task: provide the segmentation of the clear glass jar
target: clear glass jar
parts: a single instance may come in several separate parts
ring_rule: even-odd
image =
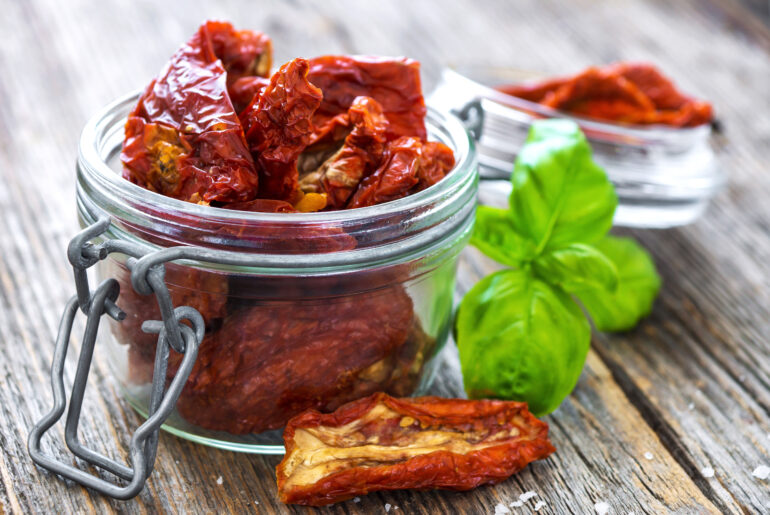
[[[444,69],[439,83],[428,99],[430,105],[440,110],[458,115],[477,141],[478,156],[481,178],[480,197],[482,202],[497,205],[506,204],[510,188],[509,179],[517,152],[526,139],[531,123],[537,119],[557,117],[571,119],[578,123],[590,142],[596,161],[606,169],[619,197],[619,205],[615,215],[615,225],[636,227],[669,227],[690,223],[700,216],[710,200],[724,185],[725,179],[715,154],[711,125],[704,125],[692,128],[675,128],[660,126],[632,126],[609,123],[577,117],[499,92],[492,86],[515,83],[536,78],[531,74],[508,68],[480,67],[466,67],[458,70]]]
[[[125,117],[138,99],[132,94],[109,105],[86,125],[82,134],[78,162],[77,199],[80,222],[85,227],[106,214],[113,222],[105,237],[138,243],[149,251],[177,245],[192,245],[249,254],[250,267],[188,261],[166,264],[166,280],[175,306],[190,305],[202,313],[207,328],[192,374],[165,428],[174,434],[212,446],[255,453],[283,453],[279,432],[289,417],[308,408],[330,410],[345,402],[382,390],[403,397],[427,388],[436,370],[436,355],[446,342],[450,329],[457,257],[472,229],[478,181],[473,142],[457,119],[430,109],[426,121],[430,138],[446,143],[454,151],[457,165],[441,182],[417,194],[381,205],[345,211],[300,214],[240,212],[187,203],[148,191],[121,178],[119,159]],[[97,267],[98,280],[115,276],[122,286],[118,303],[128,317],[100,331],[99,337],[109,349],[109,362],[128,400],[139,411],[146,414],[156,337],[140,331],[142,320],[160,318],[155,298],[138,295],[131,287],[124,256],[112,255]],[[169,371],[172,375],[182,356],[171,351]]]

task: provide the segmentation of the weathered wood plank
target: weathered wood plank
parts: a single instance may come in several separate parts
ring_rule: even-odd
[[[634,232],[658,259],[666,284],[652,318],[633,334],[614,336],[599,335],[575,394],[549,420],[559,453],[500,485],[462,494],[441,492],[377,494],[325,510],[330,513],[383,512],[386,502],[408,513],[493,512],[496,503],[510,503],[523,491],[534,490],[547,504],[543,513],[586,513],[599,501],[610,503],[613,513],[760,512],[767,508],[767,485],[749,474],[769,453],[770,394],[768,244],[770,178],[763,172],[770,127],[758,113],[770,112],[768,44],[770,33],[739,7],[720,0],[677,2],[503,2],[398,2],[370,4],[339,0],[319,6],[309,2],[205,5],[201,2],[137,3],[114,6],[103,2],[0,1],[0,99],[0,298],[0,513],[53,512],[310,512],[276,504],[273,469],[278,459],[232,454],[203,447],[163,434],[155,473],[144,492],[133,502],[117,502],[66,484],[31,465],[24,448],[27,429],[51,405],[48,372],[59,313],[73,288],[63,249],[76,228],[74,208],[74,163],[78,133],[88,116],[115,96],[142,86],[205,16],[230,18],[240,26],[264,29],[276,39],[277,62],[299,55],[341,52],[408,54],[423,61],[427,87],[434,81],[442,63],[489,62],[558,73],[621,58],[650,58],[674,75],[684,89],[714,99],[728,131],[729,144],[724,163],[732,172],[731,187],[700,224],[676,231]],[[84,409],[83,439],[103,452],[126,459],[123,447],[140,419],[119,396],[102,359],[97,359]],[[469,250],[461,265],[459,291],[465,291],[491,264]],[[442,393],[459,393],[456,356],[447,351],[445,371],[435,388]],[[716,469],[713,480],[699,475],[705,465]],[[71,356],[64,375],[71,382],[75,366]]]

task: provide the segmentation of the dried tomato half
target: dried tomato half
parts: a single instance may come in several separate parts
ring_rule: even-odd
[[[194,36],[175,53],[158,78],[150,83],[127,120],[121,160],[124,166],[124,177],[141,186],[168,196],[192,202],[222,202],[250,200],[256,196],[258,176],[240,123],[228,94],[228,85],[249,74],[263,72],[270,64],[270,42],[266,35],[250,31],[237,31],[227,22],[208,22],[201,26]]]
[[[713,116],[711,104],[682,94],[655,66],[645,63],[619,63],[603,67],[592,67],[572,77],[550,79],[536,83],[497,87],[502,92],[556,109],[578,115],[604,120],[634,124],[661,124],[679,127],[691,127],[710,122]]]
[[[379,164],[385,146],[388,123],[378,102],[370,97],[357,97],[347,112],[349,122],[353,127],[338,150],[321,163],[316,170],[304,174],[300,182],[301,189],[306,192],[327,193],[328,206],[334,209],[344,208],[350,196],[367,173]]]
[[[264,198],[292,201],[296,195],[298,178],[297,161],[300,154],[309,143],[313,130],[312,118],[321,103],[322,92],[308,81],[309,62],[305,59],[297,58],[283,65],[271,78],[269,84],[241,116],[249,146],[259,165],[260,180],[259,197]]]
[[[390,382],[393,370],[397,365],[399,349],[407,342],[413,324],[414,314],[411,298],[401,286],[393,286],[382,291],[321,300],[263,303],[237,311],[224,320],[222,328],[204,338],[194,368],[176,405],[179,412],[187,421],[205,428],[238,434],[258,432],[282,427],[289,418],[309,408],[333,410],[345,402],[365,396],[382,389]],[[180,357],[172,352],[172,360]]]
[[[432,397],[397,399],[382,393],[346,404],[330,415],[309,410],[289,421],[284,432],[286,455],[276,469],[279,496],[282,502],[315,506],[325,505],[380,490],[415,489],[435,489],[467,490],[485,484],[501,482],[533,461],[547,457],[555,450],[548,438],[548,425],[530,414],[525,403],[493,400],[467,400]]]
[[[386,135],[388,139],[395,139],[402,136],[411,136],[426,139],[426,130],[424,121],[426,109],[421,87],[419,63],[413,59],[363,56],[321,56],[310,60],[309,80],[323,91],[323,100],[313,119],[316,130],[313,141],[321,139],[340,125],[345,126],[344,116],[357,97],[365,96],[375,99],[381,106],[386,117],[390,123]]]
[[[402,137],[389,143],[378,168],[362,180],[348,203],[346,208],[356,208],[369,206],[398,199],[425,188],[439,181],[454,165],[454,156],[451,150],[440,142],[425,142],[413,137]]]

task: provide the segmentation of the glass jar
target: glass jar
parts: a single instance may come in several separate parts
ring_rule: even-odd
[[[233,266],[212,262],[181,261],[167,264],[165,277],[174,306],[189,305],[200,311],[207,329],[193,370],[173,414],[163,427],[176,435],[216,447],[256,453],[283,453],[279,432],[288,418],[308,408],[331,410],[345,402],[382,390],[403,397],[426,390],[436,371],[436,356],[450,332],[457,256],[469,238],[475,211],[477,176],[474,145],[459,121],[430,108],[426,121],[429,137],[447,144],[455,152],[456,166],[441,182],[419,193],[388,203],[359,209],[316,213],[257,213],[228,210],[182,202],[139,187],[121,178],[119,158],[125,118],[138,99],[136,93],[113,102],[87,124],[81,137],[77,170],[77,201],[80,224],[86,226],[106,215],[113,221],[104,238],[130,241],[149,251],[182,244],[249,254],[249,266]],[[98,280],[114,276],[122,287],[117,303],[127,314],[126,319],[100,330],[99,338],[109,349],[109,363],[129,402],[141,413],[147,413],[156,335],[141,332],[142,321],[161,319],[154,296],[141,296],[132,289],[125,256],[112,255],[97,266]],[[182,356],[171,351],[169,377],[174,373]]]
[[[525,142],[531,123],[538,119],[554,117],[572,119],[581,127],[592,147],[595,160],[604,167],[618,194],[619,202],[614,221],[616,225],[636,227],[669,227],[690,223],[700,216],[710,200],[724,185],[725,178],[716,158],[711,126],[707,124],[691,128],[676,128],[661,126],[633,126],[609,123],[574,116],[494,90],[495,85],[512,84],[536,78],[531,74],[508,68],[480,67],[466,67],[459,70],[445,69],[437,86],[428,99],[429,104],[438,109],[458,115],[477,141],[480,174],[483,179],[480,189],[480,198],[483,203],[506,206],[510,187],[509,179],[518,150]]]

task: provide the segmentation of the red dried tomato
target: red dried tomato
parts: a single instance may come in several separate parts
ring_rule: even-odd
[[[257,76],[252,76],[248,77],[242,77],[231,84],[227,89],[236,112],[240,113],[246,108],[266,89],[270,82],[269,78]]]
[[[401,198],[431,185],[441,179],[454,165],[454,157],[450,149],[441,143],[435,142],[424,143],[419,139],[411,137],[402,137],[388,144],[379,168],[363,179],[348,204],[347,208],[365,207]],[[426,182],[421,185],[421,179]],[[427,146],[427,152],[423,151]]]
[[[323,91],[323,100],[313,119],[316,129],[315,141],[320,139],[339,125],[344,125],[344,115],[357,97],[364,96],[373,98],[380,104],[386,117],[390,123],[386,135],[388,139],[395,139],[402,136],[413,136],[424,140],[427,135],[424,122],[426,109],[421,87],[419,63],[412,59],[362,56],[322,56],[310,60],[309,80]]]
[[[679,127],[691,127],[710,122],[713,116],[710,104],[684,95],[653,65],[644,63],[619,63],[601,68],[591,67],[573,77],[552,79],[537,83],[497,87],[504,93],[542,104],[549,107],[582,116],[632,124],[661,124]]]
[[[315,506],[330,504],[375,491],[405,489],[434,489],[468,490],[484,484],[501,482],[531,462],[546,457],[555,451],[548,438],[548,425],[530,414],[525,403],[493,400],[467,400],[432,397],[397,399],[380,392],[369,397],[352,402],[329,414],[307,411],[289,421],[284,432],[286,455],[276,470],[279,496],[282,502]]]
[[[206,22],[190,40],[179,49],[156,80],[150,83],[127,121],[121,161],[124,165],[124,177],[139,185],[169,196],[192,202],[240,201],[252,199],[257,193],[257,173],[246,143],[243,131],[227,92],[229,66],[235,78],[248,73],[260,71],[270,63],[270,41],[265,35],[249,31],[235,31],[230,24],[222,22]]]
[[[353,128],[344,140],[342,146],[320,165],[317,169],[304,175],[299,185],[305,192],[323,192],[327,194],[327,205],[333,209],[344,208],[350,196],[367,173],[379,164],[385,145],[385,135],[388,125],[388,121],[383,114],[382,109],[378,102],[369,97],[357,97],[347,112],[348,119]]]
[[[259,197],[291,201],[296,194],[298,177],[297,162],[299,155],[308,144],[313,131],[312,116],[320,104],[322,95],[320,90],[307,80],[309,65],[306,59],[298,58],[283,65],[270,79],[270,83],[241,116],[249,146],[259,165],[260,180]]]
[[[435,184],[444,178],[449,171],[454,167],[455,163],[454,154],[450,148],[439,142],[428,141],[423,143],[421,159],[421,165],[417,173],[419,182],[418,185],[420,191]]]
[[[177,405],[180,414],[188,421],[205,428],[238,434],[256,432],[282,427],[289,418],[309,408],[331,410],[346,402],[381,390],[390,382],[400,348],[407,342],[414,319],[412,301],[401,286],[394,286],[383,291],[322,300],[279,302],[255,306],[235,312],[225,320],[220,330],[206,336],[202,344],[193,370]]]

